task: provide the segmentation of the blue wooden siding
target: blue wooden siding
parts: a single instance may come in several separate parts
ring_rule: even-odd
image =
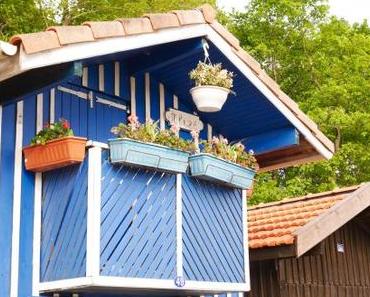
[[[60,169],[44,173],[43,178],[42,219],[41,248],[41,278],[42,282],[84,276],[86,271],[86,235],[87,227],[86,222],[87,200],[87,160],[80,165],[75,165]]]
[[[233,282],[244,282],[243,247],[242,218],[242,200],[241,191],[237,189],[233,189],[208,182],[199,180],[188,176],[184,176],[183,181],[183,242],[184,270],[186,279],[202,281]]]
[[[175,278],[176,240],[175,211],[175,183],[176,179],[174,175],[165,173],[123,166],[112,166],[105,156],[103,163],[102,170],[101,230],[101,275],[111,276],[140,277],[163,279],[171,279]]]

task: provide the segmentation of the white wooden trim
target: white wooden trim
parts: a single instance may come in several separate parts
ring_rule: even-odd
[[[131,99],[130,114],[132,115],[136,115],[136,78],[131,76],[130,79],[130,101]]]
[[[50,91],[50,112],[49,110],[50,114],[50,123],[54,123],[55,121],[55,88],[52,88]]]
[[[183,248],[182,215],[182,174],[177,174],[176,177],[176,276],[181,277],[183,276]]]
[[[249,252],[248,237],[248,233],[247,212],[247,190],[242,190],[242,211],[243,241],[243,259],[245,283],[248,285],[248,292],[250,289],[250,277]]]
[[[175,109],[179,109],[179,104],[178,97],[175,95],[173,95],[173,108]]]
[[[98,90],[104,92],[105,86],[105,79],[104,74],[105,76],[104,70],[104,66],[103,64],[99,64],[98,67]]]
[[[86,147],[88,148],[93,147],[100,147],[102,149],[109,149],[109,148],[108,144],[101,142],[90,140],[89,139],[86,143]]]
[[[120,96],[120,62],[116,61],[114,63],[114,95],[116,96]]]
[[[207,124],[207,140],[210,141],[211,141],[213,136],[213,132],[212,129],[213,129],[211,125],[209,124]]]
[[[32,292],[33,296],[39,296],[40,269],[40,256],[41,246],[40,248],[41,240],[41,227],[42,219],[41,215],[42,207],[42,173],[36,173],[35,176],[34,201],[34,212],[33,235],[33,257],[32,261],[33,265],[32,280]],[[36,129],[36,133],[43,129],[43,94],[37,94],[37,103]]]
[[[83,67],[82,78],[82,86],[87,87],[88,85],[88,67]]]
[[[151,108],[150,103],[151,105],[150,87],[150,75],[149,73],[145,73],[145,120],[146,122],[150,120],[151,118]]]
[[[89,94],[81,91],[77,91],[63,86],[58,86],[57,89],[62,92],[68,93],[76,96],[82,99],[88,100],[89,98]]]
[[[125,110],[125,111],[127,110],[127,106],[123,104],[118,103],[113,101],[102,98],[98,96],[96,96],[96,103],[100,103],[106,105],[117,108],[118,109]]]
[[[257,76],[255,74],[233,51],[229,44],[215,31],[212,28],[208,27],[206,29],[208,38],[242,73],[257,89],[261,91],[264,96],[296,127],[303,135],[325,158],[330,159],[334,154],[324,146],[313,134],[295,115]]]
[[[101,158],[102,148],[96,146],[89,149],[88,170],[88,186],[87,209],[87,226],[86,249],[87,249],[86,256],[86,276],[97,276],[100,272],[100,226],[101,180]]]
[[[164,86],[161,82],[159,85],[159,89],[160,107],[160,130],[164,130],[165,128],[165,93]]]
[[[246,292],[249,290],[247,284],[241,283],[210,282],[198,281],[186,281],[185,286],[180,288],[176,286],[173,280],[137,278],[101,276],[78,278],[41,283],[40,286],[40,291],[44,293],[65,290],[72,290],[91,287],[98,288],[120,289],[124,290],[129,289],[141,289],[145,290],[150,289],[156,289],[176,291],[192,291],[202,293],[202,294],[206,293],[237,292]]]
[[[15,69],[12,73],[14,75],[35,68],[67,62],[85,59],[89,58],[132,50],[166,43],[180,40],[184,40],[196,37],[201,37],[206,35],[206,27],[209,25],[201,24],[165,29],[147,34],[142,34],[120,37],[107,38],[93,41],[95,42],[87,42],[72,44],[55,49],[48,50],[30,55],[27,55],[22,48],[20,49],[19,66],[19,70]]]
[[[16,127],[15,151],[14,162],[14,174],[13,197],[12,231],[11,259],[11,268],[10,297],[18,297],[18,285],[19,271],[20,229],[21,202],[22,174],[22,157],[23,135],[23,101],[18,101],[17,104]]]

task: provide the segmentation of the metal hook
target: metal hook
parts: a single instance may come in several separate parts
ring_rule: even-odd
[[[204,59],[204,63],[208,60],[209,63],[212,64],[210,59],[209,56],[209,45],[207,41],[205,41],[207,40],[203,38],[202,41],[202,45],[204,53],[205,58]]]

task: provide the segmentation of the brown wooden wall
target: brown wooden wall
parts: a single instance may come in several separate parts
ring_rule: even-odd
[[[350,222],[326,239],[323,243],[323,249],[321,254],[316,255],[304,256],[298,259],[294,258],[289,258],[269,261],[251,262],[251,279],[252,291],[247,295],[251,297],[370,297],[370,236],[353,222]],[[337,252],[337,243],[344,243],[344,253]]]

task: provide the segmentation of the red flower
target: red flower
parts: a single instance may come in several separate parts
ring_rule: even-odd
[[[62,127],[65,129],[69,129],[70,127],[70,125],[68,121],[66,120],[64,120],[62,124]]]

